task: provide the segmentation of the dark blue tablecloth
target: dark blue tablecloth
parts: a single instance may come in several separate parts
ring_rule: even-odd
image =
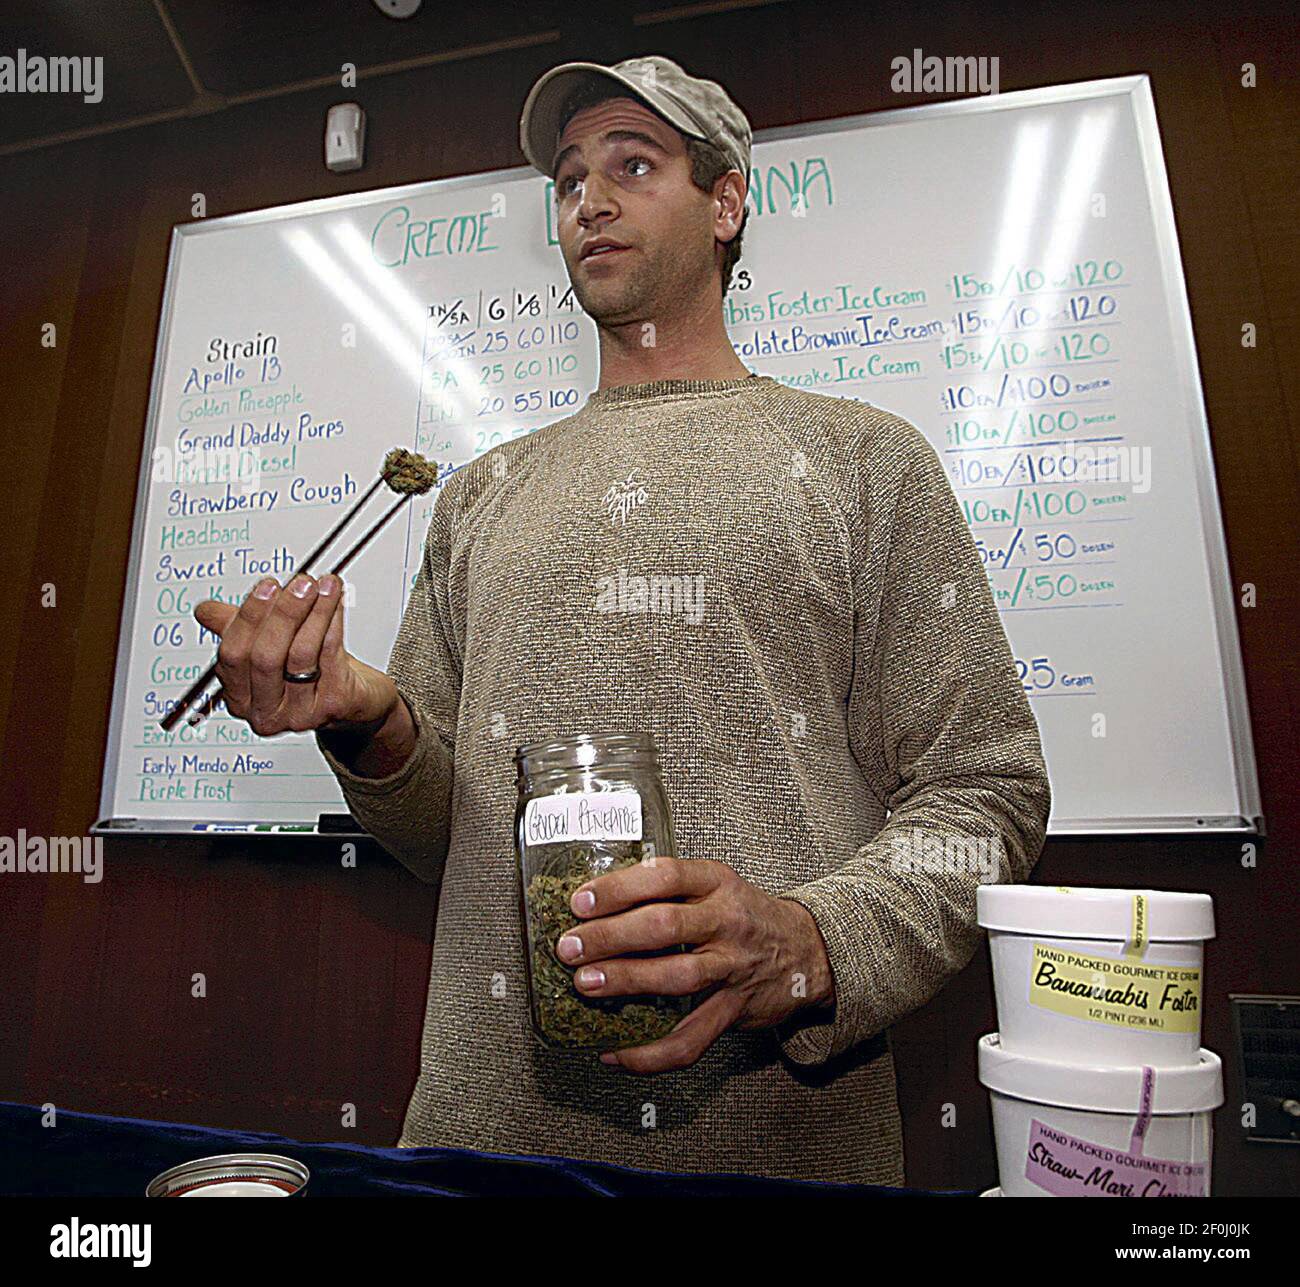
[[[671,1174],[554,1157],[504,1155],[443,1148],[417,1149],[375,1148],[343,1143],[303,1143],[270,1133],[224,1130],[174,1123],[57,1111],[57,1126],[43,1127],[40,1108],[0,1101],[0,1193],[75,1197],[142,1196],[151,1178],[180,1162],[214,1154],[249,1151],[282,1154],[305,1163],[312,1175],[303,1196],[499,1196],[817,1196],[821,1195],[900,1196],[975,1196],[964,1191],[931,1195],[919,1190],[781,1180],[734,1174]]]

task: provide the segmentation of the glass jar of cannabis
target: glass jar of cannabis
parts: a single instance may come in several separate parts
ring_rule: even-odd
[[[691,1009],[691,997],[642,995],[595,998],[579,992],[573,979],[577,968],[562,961],[554,952],[559,937],[580,923],[570,907],[573,892],[594,878],[658,855],[676,856],[671,817],[658,766],[658,752],[651,734],[613,732],[560,738],[518,747],[516,754],[518,793],[515,830],[520,882],[522,928],[533,1029],[544,1045],[561,1051],[603,1051],[644,1044],[668,1034]],[[662,957],[663,951],[628,953],[628,957]],[[686,951],[684,944],[667,951]]]

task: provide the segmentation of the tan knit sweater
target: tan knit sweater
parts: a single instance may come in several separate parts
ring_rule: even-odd
[[[795,390],[765,376],[714,381],[668,380],[596,391],[578,413],[488,451],[448,478],[437,498],[420,568],[387,669],[416,714],[419,742],[409,762],[386,779],[359,779],[321,747],[356,818],[423,881],[441,881],[419,1075],[399,1143],[558,1155],[675,1171],[735,1171],[789,1178],[903,1184],[902,1136],[887,1028],[928,1001],[976,950],[975,889],[980,880],[1024,881],[1042,849],[1051,798],[1038,733],[973,539],[936,452],[912,424],[866,403]],[[693,1068],[645,1077],[544,1048],[530,1032],[513,836],[516,746],[546,737],[609,730],[651,730],[658,742],[680,855],[721,860],[763,890],[801,902],[820,926],[834,974],[837,1003],[831,1023],[797,1016],[782,1030],[726,1032]],[[665,577],[672,594],[637,598],[638,578]],[[1003,857],[985,869],[971,841],[981,839]],[[612,611],[601,586],[621,586]]]

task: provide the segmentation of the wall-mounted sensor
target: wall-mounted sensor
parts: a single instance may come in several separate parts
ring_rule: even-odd
[[[394,18],[408,18],[414,14],[420,9],[422,0],[372,0],[376,7],[387,16]]]
[[[346,172],[358,169],[362,166],[364,157],[365,125],[365,112],[358,103],[343,103],[332,106],[328,111],[325,138],[325,162],[328,169],[335,172]]]

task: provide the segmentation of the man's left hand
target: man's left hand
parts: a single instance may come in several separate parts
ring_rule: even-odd
[[[727,1028],[770,1028],[806,1006],[834,1007],[834,984],[824,942],[812,916],[801,904],[766,894],[721,862],[659,856],[596,878],[574,891],[570,906],[581,924],[566,932],[556,943],[559,959],[576,968],[575,985],[584,996],[687,995],[713,989],[669,1035],[651,1043],[601,1055],[601,1061],[643,1074],[690,1067]],[[629,959],[625,954],[666,949],[685,943],[693,949],[648,959]]]

